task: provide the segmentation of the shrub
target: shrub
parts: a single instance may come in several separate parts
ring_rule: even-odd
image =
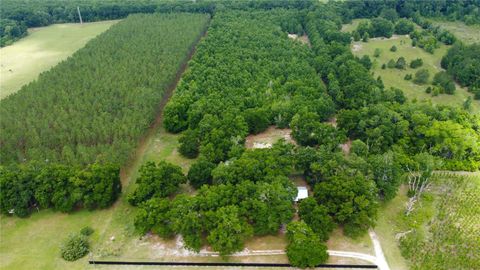
[[[425,92],[428,94],[430,94],[432,92],[432,88],[430,86],[426,88]]]
[[[94,232],[93,228],[89,227],[91,226],[85,226],[87,227],[83,227],[80,231],[80,234],[86,236],[90,236]]]
[[[406,67],[406,61],[404,57],[400,57],[400,59],[399,57],[395,65],[395,68],[400,69],[405,69]]]
[[[394,44],[390,49],[390,51],[395,52],[397,51],[397,48]]]
[[[386,64],[382,64],[381,69],[386,69]]]
[[[364,42],[368,42],[369,38],[369,34],[366,32],[365,32],[362,37],[362,41]]]
[[[396,34],[403,35],[408,34],[414,30],[414,24],[410,20],[402,18],[403,19],[398,20],[398,21],[395,26],[395,30],[394,30]]]
[[[198,155],[200,142],[199,141],[197,134],[194,130],[188,129],[182,135],[179,139],[180,147],[179,145],[178,151],[184,156],[188,158],[194,158]]]
[[[395,68],[396,64],[396,62],[392,59],[391,58],[387,64],[387,67],[390,68]]]
[[[61,257],[67,261],[74,261],[79,259],[85,256],[89,251],[89,244],[87,239],[84,235],[80,234],[74,234],[69,236],[63,244],[61,248]]]
[[[352,36],[354,41],[360,41],[361,37],[358,31],[353,31]]]
[[[427,83],[428,80],[430,75],[429,71],[426,69],[419,69],[415,74],[415,78],[414,76],[413,82],[417,84],[423,84]]]
[[[376,48],[374,52],[374,57],[378,58],[381,54],[381,49],[377,48]]]
[[[360,62],[365,68],[369,70],[370,68],[371,70],[372,64],[372,63],[369,56],[367,55],[365,55],[360,58]]]
[[[406,74],[404,78],[404,80],[411,80],[412,78],[412,74]]]
[[[419,67],[423,65],[423,60],[419,58],[415,59],[410,62],[410,68],[413,68],[414,69]]]
[[[433,84],[442,87],[441,91],[442,91],[448,94],[454,94],[456,87],[454,82],[452,78],[447,72],[443,71],[436,73],[433,79]]]
[[[212,177],[211,173],[214,168],[216,167],[215,164],[202,157],[200,157],[198,161],[191,166],[188,172],[187,178],[191,186],[197,189],[201,187],[202,185],[206,184],[210,185],[212,182]]]

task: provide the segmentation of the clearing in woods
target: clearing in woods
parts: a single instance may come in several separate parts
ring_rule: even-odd
[[[467,44],[478,43],[480,42],[480,25],[467,25],[460,21],[453,21],[433,20],[433,24],[442,28],[448,30],[453,33],[456,37]]]
[[[385,87],[395,87],[401,89],[410,100],[416,99],[419,100],[430,100],[436,104],[451,105],[462,106],[467,97],[474,96],[465,88],[461,88],[458,84],[454,95],[442,94],[435,97],[425,92],[425,89],[431,84],[418,85],[409,80],[404,80],[405,75],[410,74],[414,76],[416,71],[423,68],[429,69],[430,75],[429,82],[430,84],[435,74],[443,70],[440,65],[441,59],[446,53],[449,47],[443,44],[431,54],[420,48],[411,46],[411,39],[406,36],[394,36],[391,38],[373,38],[366,42],[353,42],[351,46],[353,54],[359,56],[368,55],[373,63],[372,70],[376,77],[380,75],[384,83]],[[404,57],[408,65],[412,59],[421,58],[423,61],[423,66],[419,68],[415,69],[408,67],[403,70],[392,68],[381,69],[381,65],[385,64],[392,58],[395,62],[400,57]],[[477,113],[480,111],[480,101],[474,100],[472,104],[472,112]],[[373,56],[376,48],[381,49],[381,54],[377,58]],[[389,50],[394,44],[397,48],[397,52],[393,52]]]
[[[84,46],[88,41],[106,30],[119,20],[113,21],[103,21],[90,23],[78,24],[69,23],[63,24],[56,24],[45,27],[35,28],[31,28],[27,37],[23,38],[9,46],[0,49],[0,99],[1,99],[17,91],[24,85],[36,79],[40,73],[49,69],[61,61],[66,59],[76,51]]]

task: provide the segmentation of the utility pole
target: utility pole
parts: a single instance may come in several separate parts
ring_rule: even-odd
[[[77,10],[79,17],[81,25],[82,23],[83,25],[82,17],[80,11],[79,6],[77,6]]]

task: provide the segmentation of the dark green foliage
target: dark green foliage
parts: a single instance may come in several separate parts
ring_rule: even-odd
[[[15,41],[27,35],[27,28],[25,24],[24,23],[8,19],[2,19],[4,18],[0,19],[0,47],[3,47],[11,44]]]
[[[434,53],[434,50],[438,48],[440,44],[439,44],[437,39],[435,35],[432,31],[428,31],[424,30],[422,31],[414,30],[414,31],[410,33],[410,37],[412,40],[412,46],[417,46],[432,54]]]
[[[319,204],[325,206],[329,214],[332,215],[335,221],[344,224],[345,233],[350,236],[354,237],[364,233],[375,222],[378,205],[376,197],[376,188],[374,182],[367,179],[359,173],[352,175],[341,175],[330,177],[324,181],[315,185],[314,194],[315,198]]]
[[[392,59],[391,58],[387,64],[387,67],[390,68],[395,68],[396,64],[396,62]]]
[[[324,263],[328,258],[327,248],[325,244],[321,242],[319,238],[305,222],[301,221],[295,221],[288,224],[287,229],[287,237],[288,243],[286,251],[289,261],[293,266],[302,268],[311,267]]]
[[[369,156],[368,161],[371,167],[372,175],[379,193],[381,197],[385,200],[390,200],[394,198],[396,194],[401,182],[401,178],[402,170],[393,152],[389,151],[379,155],[373,155]]]
[[[448,50],[446,55],[442,59],[441,64],[442,68],[446,69],[449,74],[453,76],[453,77],[460,85],[469,87],[473,90],[474,86],[479,87],[480,85],[480,44],[465,45],[461,44],[456,44]]]
[[[393,22],[397,21],[398,17],[398,15],[395,9],[393,8],[385,8],[381,11],[379,16],[392,22]]]
[[[182,172],[181,167],[161,160],[157,165],[153,162],[148,162],[141,166],[139,170],[140,176],[136,179],[137,188],[133,193],[129,195],[128,200],[132,205],[137,205],[151,198],[162,198],[167,197],[178,191],[179,185],[186,182],[186,178]]]
[[[400,69],[406,69],[407,66],[406,61],[404,57],[399,57],[395,65],[395,68]]]
[[[277,234],[282,224],[286,224],[292,219],[294,212],[293,203],[297,190],[291,180],[285,176],[290,174],[292,170],[290,154],[293,148],[284,144],[276,144],[273,148],[269,149],[248,150],[237,160],[221,165],[212,172],[216,181],[226,184],[208,185],[202,185],[195,196],[180,195],[171,201],[165,199],[153,198],[141,204],[135,222],[136,230],[141,234],[151,231],[163,237],[169,237],[174,234],[181,234],[188,248],[197,251],[207,242],[213,249],[227,255],[242,249],[244,241],[253,234],[258,235]]]
[[[360,58],[360,62],[365,68],[369,70],[370,68],[371,70],[372,64],[372,63],[369,56],[367,55],[365,55]]]
[[[442,71],[435,74],[432,84],[440,86],[447,94],[454,94],[456,87],[454,82],[450,75],[446,72]]]
[[[301,200],[299,204],[299,210],[298,210],[300,218],[316,233],[320,240],[320,241],[324,241],[328,240],[330,234],[334,228],[335,224],[332,219],[329,215],[326,207],[322,205],[318,205],[313,197],[308,197],[308,198]]]
[[[365,21],[360,23],[357,29],[357,33],[358,32],[363,36],[367,35],[370,37],[385,37],[389,38],[392,36],[394,28],[393,24],[389,20],[382,18],[374,18],[369,21]]]
[[[357,32],[359,31],[353,31],[352,34],[353,40],[356,42],[360,41],[361,37],[359,33]]]
[[[419,67],[423,65],[423,60],[419,58],[415,59],[410,62],[410,68],[413,68],[414,69]]]
[[[367,157],[369,149],[368,150],[368,145],[363,142],[362,140],[357,139],[353,141],[350,150],[350,152],[355,154],[361,157]]]
[[[257,134],[267,129],[270,124],[270,122],[268,116],[268,112],[262,109],[247,109],[243,114],[249,130],[249,133],[253,134]]]
[[[414,77],[413,82],[417,84],[425,84],[427,83],[430,76],[428,69],[421,69],[416,72]]]
[[[121,189],[119,167],[108,164],[92,164],[83,169],[64,165],[39,163],[33,163],[29,164],[15,165],[0,167],[0,210],[4,213],[9,213],[11,209],[15,215],[23,217],[28,215],[33,207],[40,208],[52,208],[57,211],[70,212],[76,208],[81,206],[91,209],[108,207],[114,202],[120,193]]]
[[[179,145],[178,151],[184,156],[190,158],[194,158],[198,155],[199,151],[199,146],[200,142],[196,131],[188,129],[182,135],[179,139],[180,147]]]
[[[371,33],[373,37],[384,37],[389,38],[392,36],[394,28],[393,24],[389,21],[385,19],[381,18],[375,18],[371,20],[371,25],[372,31]]]
[[[89,250],[89,245],[88,240],[84,235],[80,234],[73,234],[68,237],[62,245],[61,250],[61,256],[64,260],[69,261],[74,261],[79,259],[83,257],[88,254]]]
[[[199,154],[215,163],[237,156],[242,150],[244,139],[248,133],[257,133],[262,131],[272,123],[282,127],[287,127],[295,113],[301,109],[316,113],[324,120],[328,119],[334,111],[334,105],[327,93],[325,86],[308,60],[313,58],[312,52],[305,46],[290,41],[284,32],[280,31],[279,27],[285,19],[297,14],[293,11],[275,10],[267,12],[240,12],[226,11],[217,14],[206,39],[197,49],[189,70],[184,76],[175,93],[165,109],[165,126],[167,130],[176,132],[186,129],[195,131],[199,146]]]
[[[343,134],[330,124],[320,122],[320,118],[314,113],[307,113],[303,114],[296,114],[293,118],[291,123],[292,133],[293,138],[300,144],[306,146],[325,145],[331,148],[331,149],[335,149],[338,145],[346,140],[345,135]]]
[[[362,36],[362,41],[364,42],[368,42],[370,37],[368,32],[365,32]]]
[[[394,44],[390,49],[391,52],[396,52],[397,50],[397,48]]]
[[[144,234],[151,231],[153,233],[157,234],[163,238],[167,238],[173,236],[173,231],[171,219],[172,218],[170,210],[171,210],[171,202],[167,199],[157,198],[153,198],[144,202],[139,205],[139,209],[136,215],[134,220],[134,224],[136,231],[143,235]]]
[[[463,108],[468,111],[471,110],[472,104],[473,99],[472,98],[470,95],[464,102],[463,104]]]
[[[381,69],[386,69],[386,67],[387,67],[385,63],[383,65],[382,63]]]
[[[209,161],[202,157],[200,157],[198,161],[192,164],[188,172],[187,178],[191,186],[192,186],[197,189],[201,187],[201,186],[205,184],[208,185],[212,184],[212,171],[216,166],[215,164]]]
[[[413,77],[412,74],[407,74],[404,76],[404,80],[412,80]]]
[[[278,176],[288,176],[291,171],[293,166],[292,153],[292,145],[281,142],[274,144],[272,148],[268,150],[260,149],[256,149],[244,152],[242,156],[236,160],[226,162],[221,164],[212,171],[213,181],[214,184],[222,184],[231,183],[235,184],[244,181],[251,181],[255,182],[262,181],[269,181]]]
[[[403,19],[398,20],[396,24],[395,25],[395,31],[394,29],[395,34],[404,35],[408,34],[414,30],[414,23],[411,21],[407,19],[401,18]]]
[[[165,90],[174,80],[180,64],[185,60],[195,41],[202,33],[208,21],[208,15],[181,14],[134,15],[115,25],[91,41],[71,57],[40,76],[38,80],[25,86],[19,91],[0,101],[0,140],[2,144],[0,155],[2,164],[35,160],[46,160],[68,164],[83,165],[97,161],[105,161],[123,164],[129,157],[140,138],[153,121],[158,109],[158,105]]]
[[[240,211],[237,206],[229,205],[231,206],[220,207],[212,216],[208,216],[215,222],[211,225],[213,229],[212,229],[207,237],[207,242],[209,243],[213,250],[219,252],[221,256],[231,254],[237,251],[243,250],[245,240],[253,234],[252,227],[247,223],[245,219],[240,216]]]
[[[374,52],[374,57],[378,58],[381,54],[382,51],[380,50],[382,49],[376,48]]]
[[[85,226],[87,227],[83,227],[80,231],[80,234],[87,237],[93,234],[94,232],[94,230],[89,226]]]

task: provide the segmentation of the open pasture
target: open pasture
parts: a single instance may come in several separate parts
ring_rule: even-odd
[[[411,46],[411,39],[405,36],[394,36],[391,38],[373,38],[366,42],[354,42],[351,46],[352,52],[358,56],[368,55],[371,59],[373,63],[372,69],[376,77],[380,75],[386,87],[395,87],[403,90],[409,100],[431,100],[434,104],[452,105],[461,106],[468,96],[473,96],[466,88],[462,88],[458,85],[454,95],[442,94],[435,97],[430,94],[425,93],[425,89],[431,84],[418,85],[410,81],[404,80],[405,75],[410,74],[414,75],[416,71],[422,68],[428,69],[430,74],[429,83],[435,74],[442,70],[440,63],[441,59],[446,53],[448,46],[441,44],[439,48],[435,50],[433,55],[420,48]],[[407,63],[416,58],[421,58],[424,63],[422,67],[415,69],[408,67],[404,70],[393,68],[382,69],[381,66],[387,63],[391,58],[395,61],[402,56],[405,58]],[[480,101],[474,100],[472,106],[473,112],[479,112],[480,108]],[[382,51],[378,58],[374,57],[374,51],[378,48]],[[389,50],[394,44],[397,48],[397,52],[393,52]]]
[[[61,61],[66,59],[76,51],[84,46],[90,40],[107,29],[119,21],[102,21],[92,23],[76,24],[72,23],[51,25],[46,27],[36,28],[29,29],[29,35],[9,46],[0,49],[0,99],[19,90],[24,85],[36,79],[40,73],[46,71]]]

